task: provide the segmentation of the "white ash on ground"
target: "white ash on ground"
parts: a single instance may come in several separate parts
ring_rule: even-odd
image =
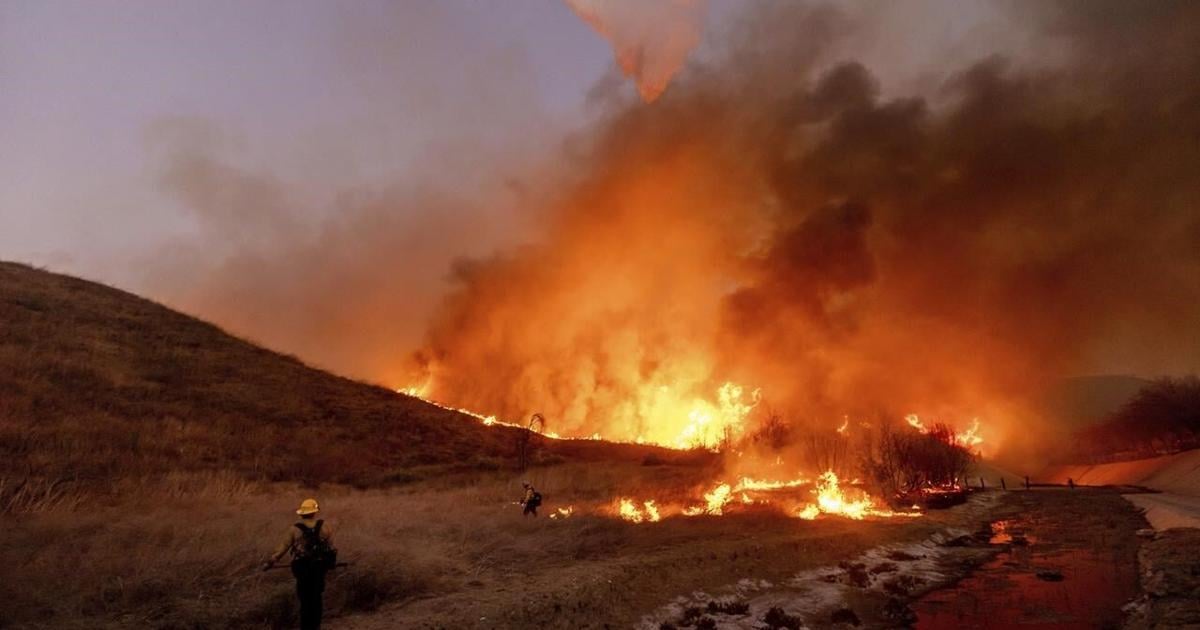
[[[869,628],[876,619],[882,624],[904,622],[911,614],[905,602],[958,578],[971,566],[991,556],[997,548],[988,544],[990,529],[982,534],[951,526],[918,543],[880,545],[840,564],[802,571],[783,583],[746,578],[712,593],[699,591],[678,598],[642,619],[638,627],[651,630],[703,623],[703,627],[723,629],[758,629],[795,624],[799,627],[827,627],[838,621],[856,625],[865,621]],[[1002,496],[998,493],[978,493],[967,504],[957,507],[966,518],[984,519]]]

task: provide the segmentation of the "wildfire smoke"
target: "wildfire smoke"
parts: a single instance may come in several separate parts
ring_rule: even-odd
[[[614,50],[617,62],[622,72],[636,81],[638,92],[644,101],[651,102],[660,96],[676,73],[681,69],[689,53],[699,42],[706,10],[706,0],[663,0],[655,2],[624,2],[620,0],[565,0],[567,4],[585,21],[608,39]]]
[[[1036,44],[1058,52],[1045,60],[965,59],[937,70],[941,86],[926,93],[885,96],[876,75],[861,63],[829,57],[859,24],[832,7],[755,5],[738,31],[700,63],[684,69],[653,105],[628,104],[607,113],[568,165],[571,183],[548,203],[537,242],[457,267],[456,284],[414,360],[414,382],[429,378],[433,398],[509,418],[540,410],[561,433],[681,445],[703,426],[713,429],[698,442],[710,445],[728,427],[747,434],[761,419],[748,392],[755,390],[791,424],[916,410],[942,418],[987,418],[990,443],[1037,442],[1032,399],[1057,376],[1107,365],[1173,367],[1191,359],[1152,349],[1196,346],[1200,335],[1200,161],[1200,51],[1200,10],[1194,4],[1166,2],[1132,8],[1114,2],[1038,4],[1026,20]],[[741,394],[723,399],[724,383],[740,383]]]

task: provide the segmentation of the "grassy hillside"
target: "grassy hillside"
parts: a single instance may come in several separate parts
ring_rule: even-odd
[[[449,469],[503,467],[513,460],[517,431],[482,426],[474,419],[377,387],[338,377],[228,335],[216,327],[131,294],[102,285],[17,264],[0,262],[0,500],[55,492],[55,484],[101,487],[123,480],[189,472],[232,471],[243,478],[371,485],[423,476]],[[541,459],[643,456],[649,449],[587,443],[544,443]]]

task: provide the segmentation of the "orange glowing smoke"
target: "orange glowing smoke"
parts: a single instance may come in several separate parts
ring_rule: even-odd
[[[976,450],[983,444],[984,440],[980,434],[980,422],[978,418],[973,418],[971,427],[965,431],[953,431],[953,439],[955,444],[963,447],[969,450]],[[906,422],[915,429],[924,434],[929,432],[930,429],[924,424],[916,414],[910,414],[905,417]]]
[[[651,1],[605,0],[566,0],[566,4],[582,19],[611,43],[618,64],[624,75],[635,79],[640,96],[647,103],[657,99],[683,65],[689,53],[699,42],[707,6],[704,0],[657,0]]]

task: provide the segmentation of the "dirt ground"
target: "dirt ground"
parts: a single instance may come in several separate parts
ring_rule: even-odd
[[[1137,603],[1127,627],[1133,630],[1154,629],[1158,630],[1200,628],[1200,528],[1178,528],[1155,533],[1144,542],[1139,555],[1142,572],[1143,599]]]

